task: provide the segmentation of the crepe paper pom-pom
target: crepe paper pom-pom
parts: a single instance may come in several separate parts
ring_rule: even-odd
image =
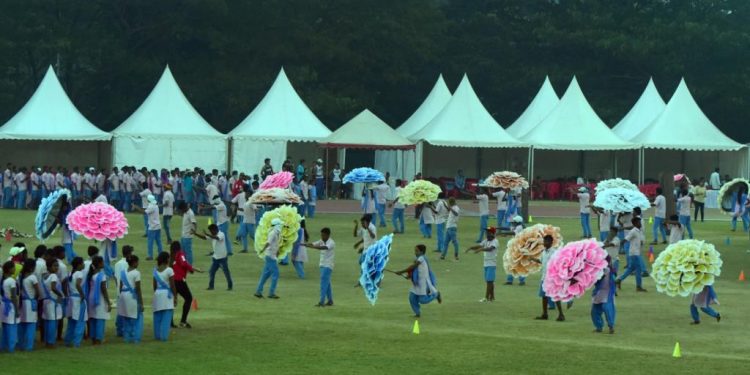
[[[676,182],[686,182],[687,184],[691,184],[691,182],[689,178],[686,174],[675,174],[673,177],[673,181]]]
[[[549,225],[541,224],[537,224],[530,227],[526,228],[507,242],[507,246],[503,258],[503,265],[507,274],[511,274],[515,277],[524,276],[539,272],[541,269],[540,261],[544,250],[544,237],[550,234],[553,238],[552,248],[560,248],[563,244],[563,238],[560,232],[560,228]]]
[[[370,183],[382,181],[385,181],[385,177],[380,171],[370,168],[364,167],[359,168],[355,168],[345,175],[343,179],[343,183]]]
[[[107,239],[114,240],[124,237],[128,232],[128,223],[123,213],[107,203],[96,202],[79,206],[68,214],[66,221],[70,229],[76,233],[82,235],[88,239],[103,241]]]
[[[598,194],[609,189],[616,188],[621,188],[635,191],[639,191],[638,187],[630,181],[625,179],[617,178],[609,179],[600,181],[596,186],[595,190],[597,194]]]
[[[528,189],[529,185],[527,180],[518,173],[510,171],[501,171],[493,173],[484,180],[481,184],[481,186],[496,188],[503,188],[514,189],[519,188],[524,189]]]
[[[255,233],[254,244],[255,249],[259,257],[262,259],[266,256],[264,249],[268,239],[268,234],[272,227],[271,222],[275,219],[280,219],[283,223],[281,229],[281,235],[277,257],[279,261],[292,251],[294,243],[296,242],[302,218],[298,213],[296,208],[288,205],[284,205],[269,211],[266,211],[261,218]]]
[[[628,212],[632,212],[634,208],[639,207],[643,210],[650,208],[650,203],[645,195],[641,192],[637,190],[631,190],[623,188],[610,188],[597,194],[594,202],[594,206],[617,213]]]
[[[416,180],[411,182],[405,187],[399,191],[399,197],[398,195],[399,202],[408,205],[421,204],[435,201],[438,197],[438,194],[442,192],[439,186],[427,180]]]
[[[366,249],[363,255],[363,261],[361,265],[361,273],[359,282],[364,292],[366,297],[372,305],[375,305],[380,287],[380,283],[384,275],[383,273],[388,262],[393,234],[388,234]]]
[[[294,175],[290,172],[282,171],[271,175],[267,177],[260,183],[259,188],[260,190],[264,190],[274,188],[279,188],[284,189],[288,188],[294,179]]]
[[[750,189],[750,184],[747,179],[740,178],[736,178],[722,185],[717,196],[717,201],[720,205],[721,209],[727,212],[734,212],[737,201],[737,194],[739,194],[740,190],[743,190],[743,194],[747,194]]]
[[[70,193],[66,188],[52,192],[48,197],[43,198],[37,210],[37,213],[35,219],[35,235],[40,240],[44,240],[55,232],[47,233],[54,224],[56,219],[59,214],[62,207],[62,197],[70,198]]]
[[[264,190],[259,190],[252,194],[249,200],[253,204],[299,204],[302,202],[299,196],[290,190],[281,188],[271,188]]]
[[[544,293],[555,301],[567,302],[584,295],[586,291],[590,288],[602,277],[604,268],[608,266],[606,251],[594,240],[588,239],[569,243],[554,253],[548,262],[543,284]]]
[[[719,253],[712,244],[703,241],[687,239],[670,245],[658,255],[652,266],[652,276],[656,284],[657,291],[672,296],[681,296],[685,297],[695,293],[700,293],[705,286],[713,284],[715,280],[721,273],[722,261]]]

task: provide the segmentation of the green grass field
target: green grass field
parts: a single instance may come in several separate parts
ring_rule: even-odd
[[[713,242],[721,252],[725,266],[716,286],[723,318],[720,324],[705,316],[701,325],[691,327],[688,298],[671,298],[656,292],[652,279],[643,279],[648,292],[636,294],[633,277],[626,280],[617,300],[617,334],[594,334],[590,318],[590,295],[579,300],[566,312],[567,322],[536,321],[532,318],[539,314],[538,275],[531,276],[526,287],[497,285],[496,303],[477,303],[484,293],[481,255],[462,254],[460,262],[440,261],[431,251],[429,255],[445,302],[423,306],[420,335],[412,334],[413,317],[407,301],[409,282],[394,275],[386,275],[377,305],[371,307],[361,290],[353,287],[358,275],[352,228],[356,215],[328,215],[309,220],[308,227],[314,239],[322,226],[331,226],[336,244],[336,265],[333,275],[334,308],[316,308],[319,284],[318,254],[310,249],[306,280],[298,280],[291,266],[282,267],[278,290],[279,300],[252,298],[263,262],[254,254],[235,254],[229,261],[235,284],[234,291],[226,292],[222,272],[217,273],[216,291],[206,291],[208,274],[195,274],[188,279],[194,295],[199,301],[199,311],[192,311],[189,319],[194,329],[173,329],[168,343],[154,342],[151,324],[150,292],[145,294],[147,307],[144,340],[140,345],[126,345],[114,335],[114,314],[108,323],[104,346],[95,347],[86,342],[81,348],[37,349],[31,353],[0,354],[0,368],[3,373],[36,373],[75,374],[80,372],[159,374],[320,373],[451,373],[455,374],[602,373],[743,373],[750,367],[749,347],[750,319],[746,316],[750,284],[737,281],[741,269],[750,273],[748,235],[729,232],[726,220],[694,224],[697,237]],[[413,260],[413,245],[423,242],[413,219],[407,219],[407,234],[395,237],[389,268],[402,269]],[[140,268],[146,285],[150,288],[152,263],[144,261],[146,246],[141,215],[130,215],[131,232],[119,245],[133,244],[142,260]],[[0,226],[12,225],[27,233],[33,233],[33,212],[0,211]],[[478,225],[478,218],[463,218],[458,226],[462,250],[474,243]],[[561,226],[567,241],[577,239],[581,233],[577,219],[538,219],[534,221]],[[196,266],[206,270],[210,263],[208,242],[195,239]],[[677,341],[681,342],[683,358],[672,358],[672,348]],[[173,218],[172,233],[178,233],[179,217]],[[80,254],[87,244],[85,239],[75,243]],[[10,243],[4,244],[1,254],[5,260]],[[498,284],[505,276],[498,266]],[[33,248],[38,243],[30,238],[26,243]],[[205,227],[207,218],[201,217],[198,225]],[[731,245],[725,245],[725,237],[731,236]],[[48,243],[59,243],[58,235]],[[427,244],[434,250],[434,239]]]

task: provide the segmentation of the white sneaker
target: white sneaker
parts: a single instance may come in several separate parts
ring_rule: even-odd
[[[490,302],[485,298],[483,298],[478,301],[481,303]]]

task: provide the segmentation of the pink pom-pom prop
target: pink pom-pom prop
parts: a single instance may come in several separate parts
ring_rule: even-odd
[[[259,186],[259,190],[264,190],[274,188],[280,188],[284,189],[288,188],[294,179],[294,175],[290,172],[285,171],[281,171],[265,178]]]
[[[82,205],[73,210],[67,217],[67,223],[70,229],[76,233],[82,235],[88,239],[102,241],[106,239],[113,240],[124,237],[128,232],[128,224],[124,214],[108,204],[100,202],[93,203]]]
[[[569,243],[554,253],[549,261],[544,279],[543,286],[546,295],[556,301],[566,302],[581,296],[601,278],[604,269],[608,264],[606,259],[607,253],[593,240],[583,240]]]

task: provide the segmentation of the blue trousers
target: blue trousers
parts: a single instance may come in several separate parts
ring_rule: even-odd
[[[243,228],[242,224],[244,223],[244,216],[242,215],[237,215],[236,218],[239,225],[237,230],[235,238],[238,240],[240,240]]]
[[[174,309],[167,309],[153,312],[153,322],[154,336],[156,340],[163,341],[167,341],[170,331],[170,326],[172,321]]]
[[[307,207],[307,218],[314,218],[316,210],[316,205],[314,204],[308,204]]]
[[[163,215],[163,228],[165,232],[166,238],[168,244],[171,244],[172,240],[172,239],[169,226],[172,218],[173,217],[169,215],[165,215],[164,217]]]
[[[70,318],[68,318],[68,322],[64,339],[66,345],[71,345],[75,347],[79,347],[82,341],[84,334],[85,329],[86,321],[81,320],[81,321]]]
[[[94,340],[103,341],[106,328],[106,320],[102,319],[95,319],[89,318],[89,336]]]
[[[620,282],[627,278],[631,274],[635,273],[636,282],[636,286],[640,288],[642,285],[642,278],[641,276],[643,271],[641,268],[641,255],[635,256],[628,256],[628,263],[627,267],[625,271],[618,279]]]
[[[394,228],[394,232],[399,233],[404,233],[404,209],[402,208],[394,208],[392,214],[392,224]]]
[[[63,244],[63,246],[65,250],[65,254],[67,262],[70,264],[75,257],[77,256],[73,248],[73,244],[71,243],[65,243],[67,244]]]
[[[304,199],[297,207],[297,211],[300,216],[305,216],[306,211],[306,207]]]
[[[376,208],[379,220],[379,226],[382,227],[386,227],[386,221],[385,216],[386,204],[384,203],[376,203]]]
[[[315,182],[316,192],[317,196],[321,199],[325,199],[326,194],[325,193],[325,179],[321,177],[317,178],[316,178]]]
[[[750,215],[750,212],[746,211],[742,216],[741,214],[741,218],[743,225],[743,230],[747,232],[749,227],[750,227],[750,217],[747,216]],[[736,230],[737,222],[737,217],[733,216],[731,220],[732,230]]]
[[[690,307],[691,316],[695,322],[699,322],[700,320],[700,316],[698,310],[698,308],[693,304],[691,304]],[[709,306],[707,307],[703,307],[699,309],[702,311],[706,314],[714,318],[716,318],[719,314],[714,309]]]
[[[506,227],[505,222],[505,220],[506,210],[497,210],[496,215],[497,224],[496,224],[498,228],[502,228]]]
[[[18,342],[17,346],[20,350],[27,351],[32,351],[33,349],[37,324],[36,322],[32,323],[18,323]]]
[[[226,278],[229,290],[233,288],[233,283],[228,265],[228,258],[224,258],[220,259],[212,259],[212,263],[209,272],[209,288],[212,289],[214,288],[215,275],[218,269],[221,268]]]
[[[132,210],[132,192],[124,192],[123,195],[123,210],[126,212],[131,212]]]
[[[229,223],[228,221],[218,226],[220,231],[224,234],[226,241],[225,240],[228,255],[232,255],[233,254],[232,249],[232,241],[228,239],[230,239],[229,234]]]
[[[298,276],[298,278],[303,279],[305,278],[304,266],[304,262],[298,261],[293,261],[293,266]]]
[[[425,238],[431,238],[432,234],[432,224],[423,224],[425,223],[421,224],[421,227],[424,239]]]
[[[117,315],[115,321],[116,337],[123,337],[124,333],[124,319],[126,318],[120,315]]]
[[[83,192],[84,199],[87,201],[91,201],[93,197],[93,193],[92,190],[88,189],[84,189]]]
[[[247,224],[243,222],[240,225],[240,229],[238,233],[242,242],[243,251],[248,251],[248,236],[254,239],[255,233],[255,224]]]
[[[481,242],[484,238],[485,233],[488,225],[488,215],[481,215],[480,217],[480,221],[479,236],[476,242]]]
[[[600,231],[599,234],[599,238],[601,242],[605,241],[607,237],[609,232],[607,231]]]
[[[436,294],[424,295],[417,295],[410,291],[409,298],[409,302],[412,309],[416,316],[420,316],[421,312],[420,305],[427,304],[431,302],[436,298]]]
[[[590,214],[588,213],[580,213],[581,224],[582,226],[583,232],[583,236],[588,238],[592,236],[590,225]]]
[[[122,317],[118,316],[122,321],[122,336],[126,343],[140,343],[142,338],[143,328],[143,314],[139,312],[138,316],[139,317],[135,319],[126,317]]]
[[[606,321],[609,328],[614,328],[615,324],[616,313],[615,308],[613,301],[609,301],[606,303],[596,304],[592,304],[591,312],[591,316],[592,322],[597,330],[603,330],[604,321],[602,318],[602,313],[605,317]]]
[[[18,340],[18,324],[10,324],[2,323],[2,331],[0,339],[0,351],[5,351],[10,353],[14,353]]]
[[[147,233],[148,231],[148,216],[147,214],[143,214],[144,231]]]
[[[332,269],[327,267],[320,267],[320,298],[319,303],[324,305],[327,297],[327,302],[333,304],[333,299],[332,288],[331,283]]]
[[[437,249],[441,251],[442,253],[444,246],[445,248],[445,229],[446,225],[445,223],[441,223],[436,225],[437,229]]]
[[[25,209],[26,207],[26,191],[24,190],[22,191],[17,191],[17,208],[20,209]]]
[[[259,284],[256,290],[256,294],[262,294],[266,281],[271,277],[271,283],[269,291],[269,295],[275,295],[275,291],[276,289],[279,276],[279,270],[278,265],[276,260],[266,255],[264,267],[260,277]]]
[[[43,320],[44,328],[44,340],[45,344],[50,345],[54,345],[56,342],[58,320]]]
[[[109,198],[109,204],[118,209],[119,211],[121,208],[120,204],[121,202],[121,192],[119,191],[110,191]]]
[[[186,259],[192,266],[193,262],[192,240],[192,239],[193,238],[181,238],[180,241],[183,252],[185,253]]]
[[[41,190],[32,190],[31,195],[31,206],[36,209],[39,205],[41,201]],[[75,200],[74,196],[73,198],[73,202]]]
[[[693,239],[693,233],[691,225],[691,218],[690,214],[685,216],[681,215],[679,217],[679,222],[687,231],[689,239]]]
[[[441,253],[444,258],[447,253],[449,245],[453,242],[454,250],[454,256],[457,257],[459,256],[459,245],[457,235],[457,227],[450,227],[452,228],[447,228],[446,233],[445,239]]]
[[[153,259],[153,246],[155,242],[160,254],[163,250],[162,243],[160,238],[161,230],[149,230],[147,233],[147,241],[148,239],[147,247],[148,257]]]
[[[506,282],[512,284],[514,280],[514,277],[511,275],[507,275],[506,280]],[[519,279],[519,285],[525,285],[526,279],[526,277],[522,276],[520,276]]]
[[[658,234],[661,233],[663,242],[664,241],[666,241],[666,230],[663,224],[664,222],[664,218],[656,217],[655,216],[652,228],[653,236],[653,240],[654,242],[658,242]]]

